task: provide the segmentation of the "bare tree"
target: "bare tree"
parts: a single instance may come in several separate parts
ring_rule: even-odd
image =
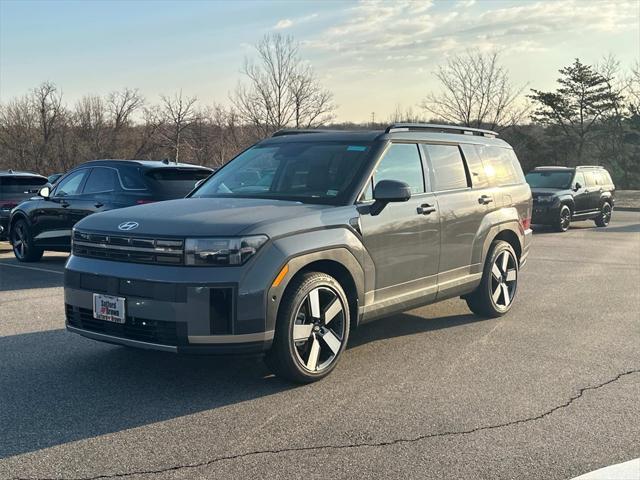
[[[77,135],[84,145],[83,158],[95,159],[103,157],[105,138],[109,127],[107,123],[105,103],[100,96],[88,95],[81,98],[76,104],[74,112],[74,116]]]
[[[33,107],[37,113],[40,140],[35,160],[35,166],[36,170],[40,169],[42,163],[47,161],[51,142],[55,135],[56,131],[57,123],[63,113],[62,99],[62,95],[54,84],[50,82],[45,82],[32,90],[31,99]]]
[[[526,86],[514,87],[510,81],[508,71],[500,64],[498,52],[486,54],[470,49],[464,54],[450,58],[445,65],[441,65],[435,74],[440,83],[442,91],[428,95],[421,105],[427,112],[446,122],[472,127],[483,127],[500,130],[518,123],[526,116],[528,108],[524,101],[518,102]]]
[[[309,65],[303,63],[299,55],[299,45],[292,37],[279,34],[267,34],[255,47],[257,59],[246,59],[242,71],[246,78],[246,84],[240,83],[231,97],[233,103],[242,121],[255,127],[261,136],[266,136],[275,131],[288,126],[315,126],[330,119],[335,108],[332,94],[321,87]]]
[[[111,155],[115,154],[121,144],[121,135],[123,130],[127,127],[131,125],[132,117],[138,110],[144,106],[144,98],[139,94],[138,89],[132,89],[126,88],[120,91],[116,91],[109,94],[106,101],[109,114],[109,119],[111,126],[111,136],[109,150]]]
[[[159,131],[171,149],[175,152],[174,161],[178,164],[180,156],[180,148],[185,140],[184,136],[185,130],[189,128],[198,118],[196,107],[196,97],[183,97],[182,89],[178,94],[174,94],[172,97],[161,95],[162,105],[161,110],[163,127]]]

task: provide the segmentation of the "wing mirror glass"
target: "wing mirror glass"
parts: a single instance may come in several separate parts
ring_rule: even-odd
[[[582,185],[578,182],[576,182],[574,186],[574,191],[577,191],[582,188]]]
[[[51,191],[49,186],[44,186],[38,193],[39,196],[43,198],[48,199],[50,196]]]
[[[370,211],[372,215],[376,215],[380,213],[389,202],[407,202],[411,197],[411,188],[407,183],[394,180],[380,180],[375,186],[373,194],[374,202]]]

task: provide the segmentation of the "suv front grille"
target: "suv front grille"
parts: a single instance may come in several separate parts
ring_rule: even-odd
[[[184,241],[177,239],[164,239],[88,233],[74,230],[73,243],[73,254],[79,256],[127,262],[173,265],[182,265],[184,256]]]
[[[150,343],[174,346],[178,345],[178,341],[177,326],[176,322],[150,320],[136,317],[127,316],[124,324],[121,324],[95,319],[91,310],[82,308],[74,307],[66,303],[66,314],[68,325],[93,332],[107,335]]]

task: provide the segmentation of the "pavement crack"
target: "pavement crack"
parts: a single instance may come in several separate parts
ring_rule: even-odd
[[[375,442],[366,442],[337,445],[326,444],[313,446],[255,450],[238,454],[216,457],[212,459],[196,463],[178,465],[155,469],[134,471],[83,477],[15,477],[15,480],[96,480],[118,478],[124,478],[136,475],[155,475],[185,469],[201,468],[225,461],[231,461],[259,455],[276,455],[286,453],[325,450],[337,450],[357,448],[378,447],[383,447],[401,444],[413,443],[428,439],[473,434],[478,432],[514,426],[540,420],[547,417],[560,410],[567,408],[589,391],[600,389],[617,381],[626,376],[640,373],[640,369],[633,369],[618,374],[614,377],[599,384],[583,387],[566,401],[535,416],[523,418],[501,423],[476,427],[465,430],[451,431],[424,434],[409,438],[399,438],[391,440]]]

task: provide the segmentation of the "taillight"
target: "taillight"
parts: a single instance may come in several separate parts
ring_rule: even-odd
[[[0,209],[4,209],[8,210],[12,209],[17,206],[17,202],[16,204],[15,201],[11,201],[7,202],[0,202]]]
[[[523,229],[523,230],[527,230],[530,228],[531,224],[531,217],[529,217],[521,219],[520,223]]]
[[[141,199],[136,201],[136,204],[139,205],[145,204],[152,203],[156,202],[156,200],[148,199]]]

